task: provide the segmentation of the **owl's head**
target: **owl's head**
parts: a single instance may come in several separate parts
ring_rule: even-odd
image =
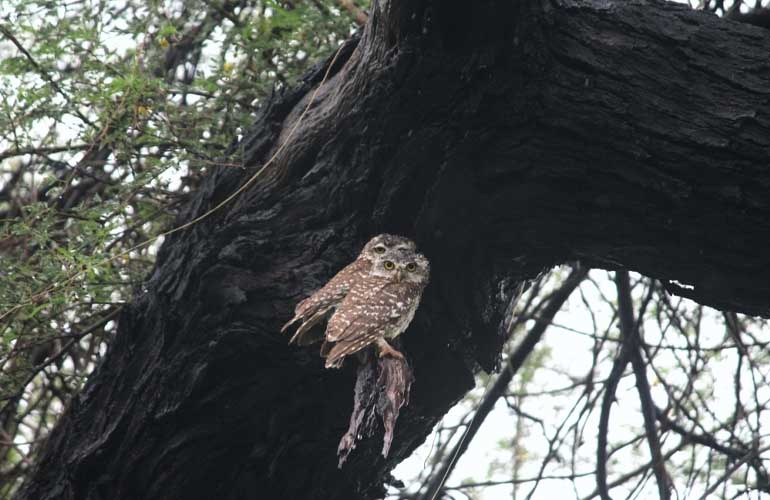
[[[381,234],[374,237],[365,245],[358,258],[364,258],[373,262],[380,259],[390,257],[395,254],[404,252],[413,253],[416,249],[416,244],[410,239],[400,236],[389,234]]]
[[[399,251],[375,260],[371,271],[371,275],[387,278],[393,282],[404,282],[415,283],[423,286],[427,285],[429,279],[430,267],[428,259],[424,255],[411,251]]]

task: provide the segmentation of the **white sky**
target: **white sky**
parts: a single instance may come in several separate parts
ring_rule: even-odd
[[[544,367],[538,370],[527,391],[532,392],[569,386],[576,379],[582,379],[591,367],[593,339],[574,331],[591,333],[593,328],[589,313],[575,291],[553,323],[570,329],[550,326],[540,344],[549,348],[551,355]],[[501,399],[487,418],[448,481],[446,486],[458,486],[465,478],[477,481],[510,479],[510,472],[506,471],[489,474],[489,467],[494,462],[512,463],[510,453],[499,449],[499,439],[513,437],[516,420],[515,416]],[[613,405],[610,417],[610,443],[623,442],[638,434],[644,427],[633,377],[629,375],[622,380],[617,391],[618,403]],[[722,361],[713,361],[708,365],[714,374],[712,403],[709,408],[718,416],[726,419],[734,409],[733,380],[736,356],[727,354]],[[528,398],[522,406],[523,410],[544,420],[550,436],[575,400],[575,396],[566,397],[539,396]],[[414,454],[395,469],[394,476],[409,486],[426,464],[433,442],[432,435]],[[631,447],[616,455],[619,463],[608,465],[609,480],[649,461],[648,449],[645,441],[641,446]],[[531,426],[525,446],[535,459],[526,463],[519,472],[519,478],[536,477],[542,456],[548,448],[548,444],[536,426]],[[576,467],[576,472],[591,472],[595,466],[596,442],[592,438],[598,425],[598,408],[587,422],[586,441],[580,448],[579,458],[584,462]],[[531,498],[547,500],[576,497],[570,480],[543,480]],[[724,329],[717,311],[706,309],[700,339],[703,346],[719,345],[724,337]],[[604,329],[612,316],[609,307],[600,299],[598,290],[584,284],[583,289],[600,323],[599,328]],[[488,500],[511,497],[512,489],[510,484],[485,488],[481,494],[474,494],[473,499]],[[607,272],[596,270],[590,274],[600,285],[602,294],[610,298],[615,298],[614,283]],[[647,370],[656,406],[666,407],[667,397],[652,371]],[[444,425],[457,425],[470,406],[462,402],[445,416]],[[583,497],[595,490],[595,477],[590,475],[576,481],[578,496]],[[644,329],[646,343],[655,344],[660,338],[658,325],[647,321]],[[673,369],[665,378],[670,385],[682,388],[688,379]],[[650,480],[637,498],[658,498],[655,482]],[[553,468],[553,461],[545,473],[569,475],[569,456],[564,456],[564,466]],[[695,485],[683,498],[698,498],[709,485]],[[683,347],[687,345],[680,335],[669,334],[666,338],[667,343]],[[673,365],[662,352],[656,359],[656,366]],[[609,363],[605,362],[595,380],[602,380],[609,372]],[[752,331],[759,340],[770,339],[769,331]],[[766,387],[759,390],[761,402],[770,398],[770,389]],[[664,453],[679,441],[677,437],[664,444]],[[525,484],[518,490],[524,499],[531,488]],[[762,419],[761,428],[766,428],[770,422],[766,416]],[[639,301],[641,290],[635,290],[635,299]],[[481,394],[484,388],[477,387],[473,393]],[[511,387],[516,387],[518,377],[514,377]],[[610,334],[620,335],[616,326]]]

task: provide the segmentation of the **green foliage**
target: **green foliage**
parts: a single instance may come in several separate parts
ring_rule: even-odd
[[[0,1],[0,177],[0,368],[0,416],[17,415],[2,432],[26,441],[38,440],[56,417],[66,398],[79,388],[114,331],[114,321],[99,321],[120,307],[152,267],[157,245],[143,245],[169,227],[180,205],[210,167],[223,163],[223,152],[238,134],[251,125],[256,107],[275,88],[291,84],[313,62],[330,53],[354,30],[354,20],[333,1],[283,2],[273,0],[233,2],[107,2],[91,0],[58,4],[40,0]],[[19,478],[32,452],[28,448],[0,445],[0,473]],[[22,437],[19,424],[22,420],[30,431]],[[0,497],[12,490],[0,489]]]

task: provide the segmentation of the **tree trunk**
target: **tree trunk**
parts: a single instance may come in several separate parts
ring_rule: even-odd
[[[322,64],[293,91],[273,97],[235,152],[245,169],[226,167],[213,171],[179,223],[207,212],[239,187],[286,141],[286,146],[260,177],[238,199],[164,242],[153,276],[122,315],[117,337],[95,374],[59,421],[19,499],[172,498],[371,498],[381,494],[390,470],[423,441],[434,424],[472,386],[474,367],[495,368],[504,338],[498,324],[517,282],[553,264],[576,259],[605,268],[623,266],[666,281],[672,291],[716,307],[770,316],[770,278],[766,245],[770,238],[770,38],[764,30],[659,1],[487,1],[376,1],[361,37],[345,44],[326,82],[318,88],[328,63]],[[381,458],[382,433],[362,442],[339,471],[335,451],[349,420],[356,369],[351,361],[340,371],[324,370],[316,347],[292,348],[278,331],[296,304],[352,259],[369,236],[386,231],[412,236],[431,261],[432,281],[402,345],[415,375],[409,407],[402,410],[388,460]],[[290,132],[317,87],[317,96],[294,133]]]

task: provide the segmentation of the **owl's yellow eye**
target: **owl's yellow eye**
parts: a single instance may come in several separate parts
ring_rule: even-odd
[[[386,270],[393,270],[395,266],[393,262],[391,261],[384,261],[384,263],[383,265]]]
[[[381,254],[385,253],[386,249],[384,246],[378,246],[374,248],[375,253]]]
[[[410,272],[414,272],[417,268],[416,264],[414,263],[408,263],[406,266],[406,270]]]

